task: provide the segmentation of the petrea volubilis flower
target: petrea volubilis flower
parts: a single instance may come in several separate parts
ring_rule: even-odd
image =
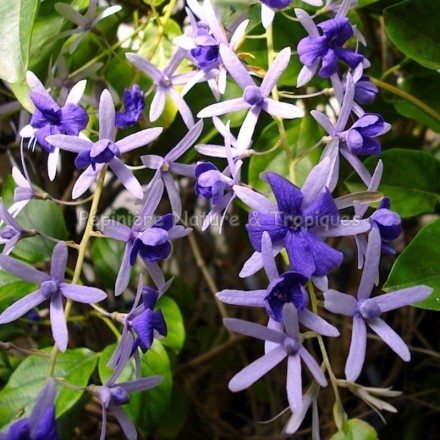
[[[191,110],[182,97],[175,89],[176,86],[183,85],[187,83],[193,74],[192,73],[178,74],[175,73],[180,64],[186,56],[186,50],[178,48],[171,58],[168,64],[162,72],[153,64],[145,58],[133,53],[127,53],[126,56],[129,61],[140,70],[153,79],[156,87],[156,93],[152,101],[149,114],[149,118],[151,122],[156,121],[162,114],[165,108],[166,100],[168,94],[178,109],[186,126],[190,128],[195,124]]]
[[[283,177],[271,172],[265,173],[263,177],[271,187],[277,203],[275,204],[263,196],[245,187],[234,187],[234,191],[241,200],[255,211],[250,212],[247,228],[251,243],[257,253],[250,258],[241,271],[240,276],[248,276],[254,273],[262,267],[261,250],[261,239],[264,231],[268,231],[276,254],[285,246],[289,259],[291,270],[300,273],[308,278],[312,277],[322,277],[341,264],[342,260],[342,253],[332,248],[320,239],[325,237],[355,235],[369,230],[371,226],[368,220],[346,220],[340,222],[338,209],[328,189],[328,182],[331,177],[331,166],[330,159],[326,158],[311,171],[301,190]]]
[[[294,105],[273,100],[269,96],[272,90],[289,63],[291,51],[289,47],[283,49],[270,66],[260,86],[257,86],[252,78],[242,63],[234,52],[228,47],[222,44],[220,47],[220,52],[223,62],[229,73],[243,90],[243,97],[237,98],[211,105],[199,112],[197,116],[203,118],[217,116],[245,109],[249,109],[241,128],[237,140],[237,147],[240,149],[246,149],[250,145],[251,139],[261,111],[263,110],[273,116],[280,117],[284,119],[292,119],[304,116],[304,112],[298,107]]]
[[[88,304],[100,302],[107,297],[106,293],[99,289],[91,287],[69,284],[64,281],[64,275],[66,268],[68,254],[67,246],[64,242],[60,242],[54,247],[51,262],[51,266],[50,275],[43,273],[8,256],[0,255],[0,267],[5,270],[22,279],[39,285],[38,289],[19,300],[7,308],[0,316],[0,324],[5,324],[13,321],[19,318],[35,307],[47,300],[50,300],[50,317],[53,337],[57,345],[61,351],[65,351],[67,347],[68,337],[67,327],[63,307],[63,297],[78,302]]]
[[[55,420],[55,409],[54,402],[56,395],[56,385],[53,379],[49,378],[37,398],[29,417],[23,418],[11,425],[7,433],[0,433],[0,440],[59,440],[57,432]]]
[[[283,306],[283,321],[286,331],[285,333],[251,322],[230,318],[224,319],[224,323],[227,328],[238,333],[274,343],[274,348],[270,351],[244,368],[229,381],[229,389],[234,392],[246,389],[286,358],[288,359],[287,376],[287,394],[290,408],[294,411],[300,411],[302,407],[302,387],[301,364],[301,358],[317,382],[323,387],[327,386],[326,378],[316,361],[304,347],[301,342],[297,312],[293,304],[289,303]]]
[[[123,94],[124,112],[117,112],[115,116],[115,123],[116,127],[124,129],[132,126],[136,124],[140,118],[145,107],[144,94],[143,92],[137,84],[134,84],[131,89],[125,89]]]
[[[126,245],[121,267],[118,273],[115,286],[115,295],[120,295],[128,286],[131,268],[134,264],[138,255],[142,258],[146,267],[156,286],[162,286],[165,282],[163,274],[157,262],[168,257],[171,251],[171,245],[170,241],[188,235],[192,230],[179,225],[175,225],[175,218],[173,214],[167,214],[154,220],[153,215],[161,199],[164,189],[163,181],[158,180],[149,192],[144,206],[131,228],[116,221],[107,219],[98,226],[103,233],[117,240],[124,241]]]
[[[203,121],[199,121],[196,125],[193,126],[180,142],[163,157],[156,155],[147,155],[141,156],[141,160],[146,167],[157,171],[148,185],[147,192],[154,187],[158,180],[162,180],[167,191],[172,211],[176,217],[180,217],[182,212],[182,206],[178,189],[177,189],[171,174],[175,174],[190,177],[194,177],[195,169],[195,165],[177,163],[177,161],[195,142],[199,137],[203,128]]]
[[[153,376],[134,380],[129,382],[115,383],[119,375],[116,370],[106,384],[101,386],[89,385],[87,390],[97,396],[101,403],[102,409],[102,424],[100,440],[106,440],[107,411],[111,411],[119,423],[124,433],[129,440],[137,440],[137,433],[136,428],[121,406],[130,402],[130,393],[135,392],[145,391],[159,385],[163,380],[163,376]]]
[[[25,237],[27,233],[17,222],[4,205],[0,202],[0,226],[5,222],[5,227],[0,230],[0,245],[4,245],[2,253],[7,256],[13,249],[20,239]]]
[[[316,26],[310,16],[304,11],[300,9],[295,9],[296,16],[300,22],[309,34],[299,42],[297,49],[300,61],[304,66],[299,75],[297,86],[300,87],[307,83],[313,76],[322,62],[322,65],[318,75],[324,78],[328,78],[338,72],[338,60],[343,61],[353,69],[364,61],[364,57],[361,55],[343,47],[346,42],[354,35],[352,26],[346,17],[338,17],[324,21]],[[320,34],[318,27],[322,30],[323,35]]]
[[[20,135],[24,138],[28,138],[35,139],[44,150],[49,153],[48,160],[48,175],[51,181],[54,179],[56,174],[59,154],[59,149],[48,142],[47,137],[51,135],[64,134],[74,136],[78,136],[81,131],[87,126],[89,118],[85,109],[78,104],[84,92],[86,85],[86,80],[81,81],[74,86],[70,92],[63,107],[60,107],[47,91],[43,85],[35,75],[31,72],[27,72],[26,77],[31,90],[30,97],[35,106],[35,110],[32,116],[30,123],[20,130]]]
[[[283,273],[280,277],[274,259],[272,246],[269,234],[264,232],[262,238],[262,255],[264,267],[270,283],[266,289],[248,291],[227,289],[221,291],[216,294],[219,300],[227,304],[254,307],[260,307],[265,308],[270,319],[268,327],[282,331],[282,314],[284,305],[290,303],[294,305],[297,311],[299,322],[315,332],[322,335],[335,337],[339,335],[338,330],[320,317],[307,309],[309,299],[304,287],[308,279],[300,273],[291,271]]]
[[[418,302],[428,297],[434,289],[422,285],[399,290],[371,298],[370,296],[377,276],[381,250],[381,238],[378,228],[372,228],[370,232],[364,267],[356,298],[334,290],[329,290],[324,293],[324,307],[331,312],[353,317],[353,328],[351,344],[345,370],[347,381],[354,382],[360,375],[365,358],[366,350],[366,324],[398,355],[405,361],[410,361],[410,353],[406,345],[399,335],[380,317],[382,313],[390,311],[412,303]]]
[[[114,103],[108,90],[104,90],[101,95],[99,107],[99,139],[96,143],[89,140],[65,135],[56,135],[46,138],[55,147],[78,154],[75,163],[77,168],[86,170],[80,176],[74,186],[72,193],[74,199],[80,197],[95,181],[102,168],[107,164],[128,191],[138,198],[144,197],[142,187],[134,175],[119,158],[123,154],[150,143],[156,139],[163,131],[161,127],[145,129],[115,142],[115,112]]]

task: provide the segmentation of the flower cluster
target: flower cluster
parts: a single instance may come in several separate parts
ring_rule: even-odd
[[[105,438],[107,411],[111,410],[128,439],[136,439],[136,427],[121,406],[129,403],[131,392],[148,390],[164,381],[162,376],[142,377],[142,357],[152,349],[155,339],[167,336],[169,323],[159,301],[171,285],[162,263],[172,255],[173,242],[189,235],[193,230],[180,223],[185,200],[181,187],[194,188],[193,198],[211,206],[201,230],[206,230],[218,215],[222,225],[227,211],[237,199],[249,209],[246,229],[253,252],[239,274],[246,279],[263,269],[269,282],[254,290],[224,289],[217,293],[217,299],[226,304],[259,308],[265,312],[267,325],[233,318],[224,318],[224,325],[231,331],[264,341],[264,354],[233,376],[228,388],[236,393],[249,387],[277,365],[287,359],[286,396],[292,415],[283,432],[290,435],[299,428],[309,406],[313,406],[316,420],[319,391],[331,381],[337,386],[325,353],[317,356],[307,341],[315,338],[323,348],[322,337],[336,338],[341,334],[329,314],[349,316],[353,320],[350,350],[346,361],[344,386],[366,396],[367,390],[356,384],[366,359],[367,326],[406,362],[411,358],[405,342],[386,322],[383,313],[426,299],[433,289],[422,285],[377,295],[374,288],[378,280],[382,252],[394,253],[391,243],[401,234],[400,216],[391,210],[390,200],[377,192],[384,169],[380,161],[372,175],[358,156],[378,155],[382,149],[377,137],[391,129],[380,114],[366,112],[362,107],[373,102],[377,90],[364,73],[370,64],[351,41],[363,42],[363,37],[347,17],[353,1],[327,2],[318,23],[302,8],[293,11],[308,35],[297,43],[296,51],[284,46],[276,55],[271,48],[269,68],[262,74],[240,49],[249,21],[242,17],[230,26],[223,26],[221,17],[209,0],[200,3],[188,0],[186,11],[190,26],[173,42],[174,51],[163,68],[137,53],[126,51],[124,60],[138,76],[152,82],[150,91],[142,90],[139,84],[129,84],[120,100],[110,86],[100,91],[96,119],[91,97],[86,95],[86,80],[76,83],[61,106],[32,72],[26,75],[34,108],[30,122],[19,131],[34,151],[37,144],[48,157],[48,180],[55,181],[62,161],[70,160],[77,179],[69,190],[72,200],[66,203],[84,205],[91,199],[90,218],[79,243],[63,240],[20,225],[19,212],[33,199],[60,201],[41,191],[31,179],[22,156],[23,171],[14,168],[13,176],[16,186],[13,206],[0,205],[0,244],[4,245],[0,260],[0,269],[36,285],[35,290],[14,302],[0,314],[0,324],[9,324],[49,301],[49,319],[55,344],[50,357],[50,376],[54,373],[57,351],[65,352],[70,344],[68,318],[76,303],[88,304],[105,321],[123,327],[107,366],[114,369],[109,379],[80,388],[98,400],[102,408],[101,440]],[[294,177],[268,169],[259,176],[271,191],[267,195],[250,187],[241,175],[248,159],[256,153],[254,140],[260,135],[262,121],[274,120],[280,139],[274,147],[285,147],[290,169],[294,166],[284,125],[307,115],[305,101],[314,94],[297,98],[281,93],[283,75],[289,74],[289,63],[294,56],[303,66],[296,79],[298,88],[310,83],[316,75],[332,84],[337,116],[314,110],[309,113],[327,133],[319,143],[326,145],[300,186]],[[125,245],[113,288],[108,292],[86,285],[91,277],[83,269],[90,237],[112,239]],[[7,438],[56,439],[55,413],[56,387],[51,377],[41,391],[32,414],[10,426]],[[353,237],[358,249],[358,266],[362,273],[356,296],[332,289],[329,275],[342,265],[344,253],[333,244],[332,237]],[[111,220],[93,223],[103,191],[119,184],[127,191],[127,197],[141,206],[131,224]],[[76,51],[86,33],[103,19],[120,11],[120,7],[109,8],[96,16],[96,2],[90,1],[87,19],[68,5],[57,4],[58,12],[79,26],[60,35],[59,39],[79,34],[71,43],[70,52]],[[17,245],[35,236],[55,243],[49,265],[39,270],[20,261],[19,255],[9,255]],[[345,160],[366,186],[364,193],[338,196],[340,161]],[[158,126],[169,105],[176,107],[186,132],[175,145],[165,141],[167,129]],[[290,0],[261,0],[261,21],[269,36],[274,16],[290,8]],[[194,114],[186,100],[186,94],[206,82],[216,99]],[[130,312],[108,311],[95,304],[112,297],[108,304],[119,304],[119,295],[130,294],[134,271],[139,281]],[[206,143],[200,137],[212,120],[216,134],[224,139],[221,145]],[[235,134],[230,115],[241,111],[241,125]],[[302,363],[313,377],[304,394]],[[238,94],[223,100],[227,85],[235,83]],[[75,265],[69,265],[69,246],[78,252]],[[122,379],[133,362],[136,378]],[[322,7],[322,0],[303,0],[311,7]],[[156,141],[168,144],[166,150],[154,151]],[[191,152],[211,158],[194,162]],[[143,285],[146,274],[154,286]],[[121,111],[115,111],[115,103],[122,102]],[[370,204],[380,201],[373,213]],[[118,130],[131,130],[123,137]]]

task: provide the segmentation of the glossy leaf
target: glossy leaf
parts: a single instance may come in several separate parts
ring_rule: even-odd
[[[182,349],[185,341],[185,328],[183,322],[183,318],[178,305],[173,299],[168,296],[162,296],[155,307],[160,309],[164,316],[167,326],[167,336],[159,340],[164,345],[170,348],[177,353]]]
[[[397,212],[402,217],[409,217],[424,213],[433,212],[436,204],[440,197],[440,181],[438,177],[440,173],[440,161],[427,152],[395,148],[383,152],[379,157],[384,163],[384,173],[378,190],[391,199],[391,209]],[[359,191],[366,188],[353,173],[348,178],[345,182],[350,191]],[[372,172],[379,159],[371,157],[365,161],[366,167]]]
[[[435,310],[440,310],[440,269],[439,265],[440,257],[440,220],[437,220],[422,228],[416,236],[397,259],[394,264],[390,274],[383,288],[387,291],[393,291],[417,285],[426,285],[431,287],[435,290],[428,298],[416,304],[417,307]]]
[[[47,378],[48,368],[48,361],[44,357],[32,355],[25,359],[12,374],[6,386],[0,393],[0,426],[2,427],[17,420],[16,415],[21,413],[24,408],[23,417],[28,417],[32,409],[36,399]],[[86,386],[98,360],[98,354],[84,348],[70,350],[58,354],[55,370],[55,376],[62,377],[71,384],[81,387]],[[83,391],[73,390],[69,388],[58,386],[58,393],[56,401],[56,416],[60,416],[73,406],[83,393]],[[50,353],[50,349],[45,349],[45,353]]]
[[[24,80],[26,71],[28,67],[30,43],[34,19],[35,19],[39,3],[39,0],[16,0],[11,2],[10,0],[0,0],[0,52],[2,55],[0,58],[0,78],[8,82],[13,83]]]
[[[392,42],[407,56],[413,59],[425,67],[436,70],[440,68],[440,29],[438,25],[440,18],[440,11],[437,3],[430,0],[408,0],[385,9],[384,14],[385,28],[388,35]]]

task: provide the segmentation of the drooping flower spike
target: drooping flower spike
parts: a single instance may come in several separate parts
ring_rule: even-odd
[[[283,321],[286,333],[268,328],[256,323],[230,318],[224,319],[224,323],[227,328],[235,332],[273,343],[275,347],[270,351],[247,366],[234,376],[229,383],[229,389],[234,392],[246,389],[272,369],[287,357],[288,361],[287,372],[287,394],[290,408],[294,411],[302,411],[302,387],[301,358],[317,382],[323,387],[327,386],[326,378],[316,361],[304,347],[301,342],[297,312],[293,304],[288,303],[283,306]]]
[[[92,186],[103,167],[107,164],[127,190],[137,198],[143,198],[143,189],[134,175],[119,158],[123,154],[148,144],[155,140],[164,130],[160,127],[145,129],[115,142],[115,112],[114,103],[109,91],[105,89],[101,94],[99,106],[99,139],[96,143],[89,140],[66,135],[56,135],[48,137],[47,141],[55,147],[78,154],[75,161],[76,168],[86,169],[80,176],[74,186],[72,193],[74,199],[79,197]]]
[[[168,65],[161,71],[150,61],[134,53],[127,53],[126,57],[133,65],[153,79],[156,87],[156,93],[152,101],[149,114],[149,118],[151,122],[155,122],[162,114],[165,108],[166,100],[168,94],[178,109],[186,126],[190,129],[194,124],[194,119],[191,110],[186,103],[175,87],[186,84],[193,75],[193,73],[175,74],[176,71],[186,55],[186,50],[178,48],[171,58]]]
[[[193,126],[180,142],[163,157],[152,154],[141,156],[141,160],[147,168],[156,170],[155,174],[148,185],[147,192],[154,187],[158,180],[162,180],[167,191],[170,202],[172,213],[179,219],[183,211],[179,192],[172,177],[172,174],[189,177],[194,177],[195,173],[195,165],[177,163],[177,161],[196,141],[199,137],[203,129],[203,121],[199,121],[196,125]]]
[[[251,142],[252,136],[260,114],[262,110],[273,116],[285,119],[292,119],[304,116],[304,112],[298,107],[294,105],[273,100],[269,96],[272,90],[276,85],[278,80],[286,68],[289,62],[291,52],[289,47],[283,49],[269,67],[267,72],[260,86],[257,86],[245,67],[235,53],[228,47],[222,44],[220,47],[220,52],[223,62],[229,73],[237,83],[243,90],[243,97],[237,98],[213,104],[200,111],[197,116],[203,118],[217,116],[245,109],[249,109],[241,128],[237,140],[237,149],[247,149]]]
[[[428,297],[434,289],[422,285],[399,290],[370,298],[378,272],[381,250],[381,237],[378,228],[374,227],[370,231],[364,267],[356,298],[334,290],[329,290],[324,293],[324,307],[331,312],[353,317],[353,328],[351,344],[345,368],[346,380],[353,383],[360,376],[366,353],[366,342],[367,338],[366,329],[366,324],[404,361],[410,361],[410,353],[405,343],[397,333],[381,318],[381,314],[422,300]]]
[[[86,85],[86,81],[84,80],[77,83],[70,92],[63,107],[60,107],[47,91],[44,86],[34,74],[28,71],[26,75],[27,82],[31,90],[30,97],[35,106],[35,110],[32,116],[30,123],[20,130],[20,135],[24,138],[30,138],[30,144],[37,142],[48,154],[48,175],[50,180],[54,180],[57,170],[59,154],[59,148],[54,146],[47,141],[48,136],[53,135],[62,134],[69,135],[73,137],[78,136],[82,130],[86,127],[89,119],[86,110],[78,104],[84,92]]]
[[[60,242],[54,247],[51,262],[50,276],[8,256],[0,255],[0,267],[5,270],[22,279],[39,285],[38,289],[13,304],[0,314],[0,324],[6,324],[19,318],[45,301],[50,299],[50,318],[53,337],[60,351],[66,351],[68,339],[67,326],[63,308],[63,297],[78,302],[88,304],[100,302],[107,297],[106,293],[96,288],[71,284],[64,282],[64,276],[66,268],[68,253],[67,246],[64,242]]]
[[[55,411],[56,385],[53,378],[49,378],[39,394],[31,412],[28,417],[22,418],[10,426],[7,433],[0,433],[0,440],[59,440],[55,419]],[[26,415],[26,406],[24,409]]]

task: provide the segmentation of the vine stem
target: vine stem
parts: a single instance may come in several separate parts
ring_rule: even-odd
[[[336,402],[338,403],[339,407],[343,412],[345,418],[345,412],[343,411],[343,407],[338,388],[337,379],[334,375],[322,336],[318,334],[316,334],[317,339],[323,359],[324,365],[328,373],[331,382],[335,397]],[[318,314],[318,302],[314,288],[313,284],[309,281],[307,285],[311,302],[312,310],[314,314]],[[338,426],[339,429],[338,423],[336,423]]]
[[[440,122],[440,114],[431,107],[427,105],[423,102],[417,98],[401,89],[392,85],[375,78],[370,77],[371,82],[378,87],[391,93],[402,98],[418,107],[438,122]]]
[[[79,250],[73,277],[71,283],[76,285],[80,279],[85,256],[95,220],[99,203],[104,185],[104,180],[107,169],[107,164],[102,169],[98,177],[97,188],[94,194],[91,207],[88,221],[80,244],[79,245]],[[54,375],[56,361],[59,349],[55,342],[50,354],[48,375],[49,377]],[[72,308],[73,302],[71,299],[67,299],[65,310],[65,319],[67,320],[70,314]]]
[[[295,165],[292,154],[288,143],[285,129],[284,124],[282,119],[274,116],[275,121],[279,130],[280,138],[282,144],[288,161],[289,173],[290,180],[295,184]],[[266,30],[266,35],[268,55],[268,63],[269,67],[275,56],[273,41],[273,31],[272,25]],[[277,87],[275,86],[272,91],[272,97],[275,101],[279,101],[279,93]]]

